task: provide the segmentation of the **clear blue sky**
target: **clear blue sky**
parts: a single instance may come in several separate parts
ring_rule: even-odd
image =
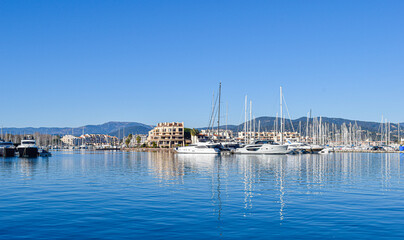
[[[175,1],[0,1],[0,57],[1,103],[0,124],[5,127],[46,126],[77,126],[115,121],[134,121],[151,124],[163,121],[184,121],[188,127],[207,126],[210,111],[213,91],[217,90],[220,80],[223,85],[223,104],[228,103],[228,123],[241,123],[244,98],[246,94],[252,99],[254,116],[276,116],[279,103],[279,86],[283,86],[286,99],[292,119],[303,116],[312,108],[313,115],[365,120],[380,121],[382,114],[393,122],[404,121],[403,101],[404,79],[404,1]]]

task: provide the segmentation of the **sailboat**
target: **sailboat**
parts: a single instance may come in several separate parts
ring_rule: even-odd
[[[287,145],[283,144],[283,114],[282,109],[283,111],[282,102],[283,101],[282,94],[282,87],[280,87],[280,103],[281,123],[280,128],[281,132],[280,139],[280,143],[277,143],[271,140],[266,141],[260,140],[253,142],[255,143],[245,145],[244,147],[236,149],[235,152],[237,154],[286,154],[290,152]]]
[[[208,141],[204,142],[200,142],[186,146],[180,147],[178,147],[174,149],[177,153],[204,154],[219,154],[223,148],[223,147],[220,143],[216,143],[212,141]],[[220,112],[221,90],[221,84],[220,82],[219,89],[219,99],[218,116],[217,125],[218,123],[217,132],[217,138],[219,142],[220,140]],[[212,137],[214,136],[213,127],[213,122],[212,125]],[[214,115],[212,112],[212,116],[211,120],[212,120]],[[213,113],[214,108],[213,106],[212,111]]]

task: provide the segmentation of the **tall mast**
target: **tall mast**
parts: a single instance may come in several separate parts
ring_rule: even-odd
[[[280,127],[281,133],[280,140],[282,146],[283,144],[283,116],[282,101],[283,100],[282,97],[282,87],[280,87],[280,111],[281,123]]]
[[[226,102],[226,133],[227,135],[228,127],[228,102]]]
[[[302,141],[300,140],[301,136],[301,121],[299,121],[299,141]]]
[[[278,118],[278,113],[276,113],[275,126],[275,132],[277,136],[279,132],[278,131],[278,121],[279,123]]]
[[[212,140],[213,138],[214,132],[213,134],[214,126],[214,111],[215,101],[214,96],[215,98],[215,94],[213,91],[212,98],[212,112],[209,124],[210,132],[209,130],[209,135],[212,134],[211,138],[212,136]]]
[[[261,138],[260,131],[260,121],[259,119],[258,126],[258,140],[262,139]]]
[[[256,122],[255,118],[257,117],[253,116],[253,139],[255,142],[256,132]]]
[[[244,130],[244,139],[246,144],[247,142],[247,94],[245,97],[245,115]]]
[[[307,113],[306,128],[306,142],[308,142],[309,130],[309,112]]]
[[[218,138],[220,141],[220,111],[221,95],[221,83],[220,81],[219,88],[219,96],[218,111],[218,122],[217,120],[218,125],[217,129],[218,133]]]
[[[251,141],[252,131],[252,102],[250,99],[250,114],[249,129],[249,141]]]

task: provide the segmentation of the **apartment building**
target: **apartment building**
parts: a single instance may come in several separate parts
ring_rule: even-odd
[[[184,123],[182,122],[173,122],[169,123],[165,122],[166,123],[158,123],[158,124],[155,128],[150,131],[149,132],[147,139],[147,145],[152,146],[154,141],[154,143],[159,147],[171,148],[173,147],[180,146],[184,146]]]

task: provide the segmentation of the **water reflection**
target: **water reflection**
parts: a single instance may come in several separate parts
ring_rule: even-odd
[[[243,217],[248,218],[255,214],[255,209],[267,208],[274,210],[267,215],[278,219],[281,224],[291,215],[290,209],[301,199],[315,199],[330,192],[366,191],[371,192],[375,190],[391,191],[399,184],[402,174],[401,165],[404,159],[403,154],[345,153],[322,155],[293,155],[289,156],[255,155],[248,156],[244,155],[220,156],[214,155],[181,155],[163,152],[145,153],[134,152],[128,153],[120,153],[101,152],[88,154],[67,154],[59,153],[50,158],[26,159],[14,158],[0,159],[0,175],[4,178],[11,178],[18,174],[28,180],[34,178],[37,174],[48,175],[64,175],[67,180],[71,174],[75,177],[88,177],[89,181],[103,184],[106,182],[123,181],[129,186],[133,186],[148,179],[148,184],[156,182],[158,187],[164,191],[166,186],[172,186],[176,187],[185,186],[202,198],[207,196],[208,200],[212,205],[211,209],[217,221],[217,228],[222,232],[223,220],[226,215],[226,210],[230,206],[239,210]]]
[[[153,154],[149,155],[150,167],[152,167],[157,178],[166,179],[178,179],[183,184],[194,180],[190,176],[198,175],[210,178],[212,200],[215,206],[215,212],[220,222],[221,217],[223,201],[227,202],[228,190],[227,186],[230,182],[233,188],[229,191],[239,190],[243,193],[242,203],[245,218],[253,212],[255,197],[265,195],[272,198],[274,203],[278,205],[278,215],[281,222],[285,219],[288,204],[294,204],[289,195],[294,194],[299,190],[301,194],[312,195],[322,195],[331,188],[358,187],[355,185],[371,184],[375,183],[387,190],[391,187],[391,181],[399,179],[401,174],[400,161],[403,156],[396,154],[374,154],[340,153],[325,155],[296,155],[292,156],[252,155],[217,156],[207,155],[179,155]]]
[[[40,168],[45,170],[46,172],[49,168],[49,158],[21,158],[14,157],[10,158],[0,158],[0,174],[4,175],[13,176],[15,171],[19,173],[19,175],[25,178],[30,178],[34,176],[37,168]]]

